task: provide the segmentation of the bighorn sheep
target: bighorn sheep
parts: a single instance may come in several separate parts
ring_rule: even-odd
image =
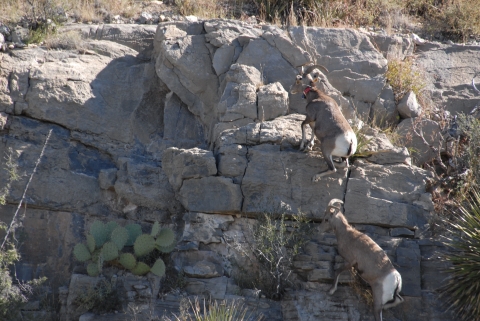
[[[327,163],[329,169],[314,176],[312,179],[315,183],[323,176],[336,172],[332,156],[341,157],[347,167],[349,166],[347,158],[355,153],[357,146],[357,139],[355,134],[351,127],[343,115],[341,110],[333,98],[329,97],[327,94],[316,87],[320,74],[319,69],[323,69],[328,72],[326,68],[320,65],[310,65],[302,74],[297,76],[295,84],[290,89],[291,94],[295,94],[303,91],[303,96],[307,101],[306,111],[307,115],[301,126],[302,130],[302,141],[300,146],[300,150],[309,150],[313,147],[315,135],[320,140],[322,153]],[[312,134],[309,143],[305,146],[306,138],[305,128],[308,124],[312,129]]]
[[[404,300],[399,294],[402,287],[402,279],[400,274],[393,266],[388,257],[378,244],[373,241],[370,237],[351,227],[344,216],[340,211],[340,205],[336,206],[336,204],[344,204],[340,199],[332,199],[328,204],[323,221],[320,228],[321,232],[331,229],[333,229],[337,239],[338,252],[345,260],[344,266],[336,271],[333,285],[329,291],[330,296],[336,291],[339,275],[343,272],[355,267],[360,276],[371,286],[373,294],[375,321],[382,321],[382,309],[386,309],[395,306]]]

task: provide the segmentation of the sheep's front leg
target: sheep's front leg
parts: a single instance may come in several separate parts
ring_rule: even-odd
[[[313,123],[312,122],[310,118],[309,120],[308,116],[302,123],[301,125],[302,133],[302,138],[299,151],[307,151],[304,149],[308,148],[308,143],[306,147],[305,145],[306,141],[306,131],[305,127],[308,125],[313,126],[309,124]],[[313,137],[313,132],[312,135]]]
[[[337,286],[340,274],[345,271],[347,270],[351,270],[351,269],[353,265],[348,263],[349,262],[345,262],[343,266],[335,271],[334,283],[330,289],[329,292],[330,295],[333,295],[337,289]]]
[[[305,129],[306,123],[304,122],[306,121],[302,122],[301,126],[302,132],[302,138],[299,150],[302,151],[304,150],[305,143],[306,141],[306,136]]]
[[[311,150],[313,149],[315,136],[314,129],[314,124],[312,123],[309,124],[311,128],[311,137],[309,142],[306,147],[307,150]]]

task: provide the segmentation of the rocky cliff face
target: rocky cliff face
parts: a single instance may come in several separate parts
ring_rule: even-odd
[[[53,130],[45,155],[27,193],[23,225],[23,257],[17,272],[22,280],[47,275],[55,285],[67,284],[75,263],[72,257],[72,247],[84,239],[84,232],[94,219],[140,222],[146,226],[156,220],[175,229],[180,241],[174,260],[176,267],[187,275],[186,291],[190,294],[210,293],[213,298],[235,297],[241,292],[231,277],[229,258],[239,256],[228,242],[242,242],[248,226],[258,213],[282,208],[289,213],[305,212],[314,222],[319,221],[329,200],[335,198],[343,199],[345,215],[351,223],[374,238],[386,251],[403,277],[404,304],[384,314],[386,320],[454,320],[444,309],[435,290],[443,279],[438,252],[443,250],[442,244],[430,236],[429,228],[434,209],[431,197],[426,188],[431,173],[413,165],[406,148],[393,146],[386,137],[372,130],[369,134],[369,149],[379,151],[375,155],[355,161],[352,167],[313,183],[310,177],[327,168],[320,152],[302,153],[298,151],[305,103],[300,96],[292,96],[288,91],[298,72],[297,66],[313,61],[325,65],[329,71],[323,87],[338,103],[346,117],[353,123],[373,118],[396,120],[398,113],[392,90],[385,80],[387,58],[411,55],[415,46],[407,38],[372,35],[354,30],[294,27],[286,31],[270,26],[259,26],[223,20],[165,23],[156,26],[70,26],[85,34],[87,51],[47,51],[41,48],[18,50],[0,54],[0,108],[2,121],[0,154],[14,153],[22,172],[30,175],[48,132]],[[325,292],[338,260],[333,235],[314,235],[294,264],[303,288],[289,291],[282,304],[264,300],[262,308],[274,320],[372,320],[369,306],[360,300],[349,286],[344,286],[331,298]],[[472,76],[463,69],[464,57],[477,61],[480,57],[468,47],[452,46],[448,48],[433,44],[420,49],[418,62],[432,80],[430,88],[434,101],[443,104],[452,112],[466,111],[476,102],[467,85]],[[0,208],[0,220],[9,222],[20,199],[28,176],[23,176],[13,187],[6,206]],[[404,119],[400,124],[408,132],[410,119]],[[449,61],[449,72],[442,67],[444,59]]]

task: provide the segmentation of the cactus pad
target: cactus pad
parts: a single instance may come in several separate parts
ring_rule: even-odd
[[[136,256],[139,257],[144,256],[148,254],[155,249],[155,240],[152,235],[146,234],[141,234],[136,240],[134,244],[134,251]]]
[[[115,243],[110,241],[106,243],[105,243],[102,248],[102,254],[103,258],[105,261],[109,261],[113,260],[117,258],[119,254],[118,249]]]
[[[118,227],[118,224],[116,222],[112,221],[107,223],[106,222],[105,226],[107,238],[107,241],[110,240],[111,234],[114,229]]]
[[[151,267],[150,271],[154,274],[160,277],[161,277],[165,274],[166,268],[165,264],[161,258],[157,259],[153,266]]]
[[[92,254],[95,250],[96,246],[95,238],[90,234],[88,234],[86,238],[87,240],[87,245],[88,249]]]
[[[138,236],[142,234],[142,230],[140,225],[138,224],[129,224],[125,226],[129,234],[129,238],[126,243],[125,246],[133,246],[135,241],[136,240]]]
[[[155,221],[155,222],[152,227],[151,233],[150,235],[154,237],[156,237],[160,230],[160,226],[158,222],[159,221]]]
[[[162,228],[159,232],[156,240],[156,244],[159,246],[165,247],[169,246],[174,242],[175,236],[174,232],[171,229],[167,228]]]
[[[81,262],[84,262],[90,259],[91,257],[91,255],[86,245],[82,243],[76,245],[73,252],[76,259]]]
[[[87,272],[89,276],[94,277],[98,276],[100,273],[100,272],[96,263],[89,263],[87,267]]]
[[[129,236],[128,230],[126,228],[118,226],[112,231],[111,236],[111,240],[117,247],[119,251],[123,249],[128,240]]]
[[[146,264],[142,262],[138,262],[134,269],[133,268],[131,272],[136,275],[143,275],[147,274],[150,270],[150,267]]]
[[[173,242],[171,245],[167,246],[160,246],[157,244],[156,243],[156,248],[163,253],[168,253],[172,252],[175,248],[177,244],[175,243],[177,242]]]
[[[109,236],[107,232],[108,232],[105,226],[106,225],[101,222],[96,220],[92,224],[90,228],[90,234],[94,237],[96,246],[101,247],[107,240]]]
[[[136,259],[134,255],[130,253],[122,253],[119,258],[119,263],[125,268],[129,270],[130,270],[134,269],[137,263]]]

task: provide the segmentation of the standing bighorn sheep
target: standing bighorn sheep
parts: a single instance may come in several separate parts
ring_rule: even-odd
[[[333,199],[329,202],[325,214],[324,219],[319,230],[323,232],[331,228],[333,229],[337,239],[338,252],[345,260],[344,266],[336,271],[333,285],[329,291],[330,296],[336,291],[339,275],[344,271],[350,270],[354,266],[358,273],[372,288],[374,305],[374,313],[375,321],[382,321],[382,309],[386,309],[395,306],[404,300],[399,294],[402,287],[402,279],[400,274],[393,266],[388,257],[378,244],[373,241],[370,237],[351,227],[344,216],[340,211],[340,205],[336,206],[334,205],[344,203],[338,199]]]
[[[313,147],[315,135],[320,140],[322,153],[327,163],[329,169],[314,176],[311,180],[317,181],[323,176],[336,172],[332,156],[341,157],[347,167],[349,166],[347,158],[355,153],[357,146],[357,139],[355,134],[351,127],[343,115],[341,110],[334,99],[316,87],[316,84],[319,79],[320,73],[319,68],[323,69],[328,72],[326,68],[320,65],[311,65],[305,70],[302,75],[297,75],[295,84],[290,89],[291,94],[295,94],[303,91],[303,96],[307,101],[306,111],[307,115],[301,126],[302,130],[302,141],[300,146],[300,150],[309,150]],[[312,129],[312,134],[309,143],[305,145],[306,139],[305,127],[309,124]]]

